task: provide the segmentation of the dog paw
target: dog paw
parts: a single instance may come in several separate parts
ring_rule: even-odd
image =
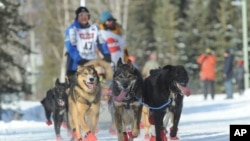
[[[156,124],[154,122],[154,120],[152,113],[151,115],[149,115],[148,119],[150,124],[152,125]]]
[[[67,128],[67,126],[65,122],[62,122],[61,126],[64,128]]]
[[[150,136],[150,140],[148,141],[156,141],[156,137],[154,136]]]
[[[95,135],[91,132],[87,134],[83,141],[97,141],[97,139]]]
[[[170,131],[174,130],[173,129],[173,125],[171,128],[170,126]],[[178,132],[178,127],[177,130]]]
[[[116,129],[114,129],[111,127],[110,126],[109,133],[112,135],[116,135]]]
[[[98,133],[99,131],[99,129],[97,127],[94,131],[94,133]]]
[[[74,127],[72,134],[72,137],[76,139],[77,139],[77,135],[76,130]]]
[[[62,141],[62,137],[59,135],[56,136],[56,141]]]
[[[147,134],[144,136],[144,140],[146,141],[149,141],[150,137],[149,134]]]
[[[145,127],[144,122],[140,122],[140,129],[141,129]]]
[[[124,132],[123,135],[124,138],[123,141],[129,141],[128,136],[126,132]]]
[[[167,141],[166,132],[167,131],[163,129],[162,131],[161,129],[160,135],[162,139],[162,141]]]
[[[175,136],[176,137],[171,137],[170,135],[170,140],[177,141],[179,140],[179,137]]]
[[[127,134],[129,137],[130,138],[136,138],[138,136],[133,135],[133,133],[132,132],[128,132]]]
[[[48,126],[52,125],[52,121],[46,121],[46,123]]]

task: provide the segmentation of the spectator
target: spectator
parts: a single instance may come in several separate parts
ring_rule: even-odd
[[[110,52],[111,56],[111,59],[115,66],[119,59],[121,57],[123,62],[127,62],[128,58],[128,53],[125,40],[123,37],[122,30],[121,26],[117,23],[115,18],[113,16],[109,11],[103,11],[100,15],[100,19],[101,23],[99,24],[100,34],[100,43],[103,47],[104,48],[108,48]]]
[[[233,97],[233,86],[232,82],[233,74],[233,63],[234,57],[230,52],[230,50],[225,50],[224,53],[224,59],[225,57],[224,61],[223,72],[224,83],[226,94],[226,99],[232,99]]]
[[[157,58],[157,54],[154,50],[150,55],[148,60],[147,61],[144,65],[142,69],[142,75],[144,78],[148,76],[149,76],[150,70],[152,69],[156,69],[160,67],[159,63],[157,62],[158,56]]]
[[[237,85],[238,91],[241,96],[244,92],[244,73],[245,73],[243,65],[243,60],[238,60],[236,69],[235,73]]]
[[[130,59],[132,63],[135,68],[139,69],[139,67],[136,61],[136,57],[131,55],[129,57],[129,61]]]
[[[103,59],[107,61],[107,62],[111,62],[111,57],[108,48],[105,48],[105,46],[100,46],[98,39],[98,33],[99,31],[97,26],[95,25],[91,25],[89,22],[90,17],[89,10],[85,7],[80,7],[75,10],[76,17],[73,23],[68,27],[67,28],[65,32],[65,44],[67,51],[68,56],[67,65],[67,75],[69,79],[75,74],[77,67],[78,64],[83,64],[91,60],[93,60],[99,58],[97,51],[101,52],[103,56]]]
[[[203,89],[204,98],[206,101],[208,93],[208,89],[210,89],[211,97],[213,100],[215,96],[215,87],[214,82],[215,84],[216,68],[216,57],[212,52],[210,48],[206,48],[205,53],[202,53],[197,59],[197,63],[200,64],[200,71],[199,76],[200,74],[200,80],[202,81]]]

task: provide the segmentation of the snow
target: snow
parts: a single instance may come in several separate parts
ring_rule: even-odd
[[[214,100],[209,99],[205,101],[203,98],[203,95],[193,95],[184,98],[184,106],[183,111],[179,125],[178,135],[181,141],[229,141],[229,129],[230,125],[239,124],[245,124],[250,125],[250,111],[249,113],[250,105],[250,90],[248,90],[242,95],[234,94],[234,99],[225,100],[225,94],[217,94]],[[34,102],[28,101],[21,101],[20,103],[21,107],[20,111],[23,115],[20,120],[12,120],[4,119],[4,121],[0,121],[0,141],[16,140],[21,141],[55,141],[54,126],[47,126],[45,123],[45,118],[44,111],[39,101]],[[108,129],[110,124],[110,116],[106,106],[104,104],[101,110],[100,119],[98,126],[99,130],[100,131],[96,134],[99,141],[115,141],[117,140],[116,136],[109,135]],[[61,130],[61,134],[64,140],[69,140],[70,138],[67,134],[66,129],[62,128]],[[141,133],[139,137],[135,141],[144,141],[144,131],[145,130],[141,129]]]

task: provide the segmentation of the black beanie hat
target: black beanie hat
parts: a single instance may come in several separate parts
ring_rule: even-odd
[[[89,12],[89,10],[85,7],[81,7],[83,6],[79,7],[78,7],[75,12],[76,16],[76,20],[78,17],[79,13],[84,12],[90,13]],[[90,16],[89,14],[89,18],[90,20]]]

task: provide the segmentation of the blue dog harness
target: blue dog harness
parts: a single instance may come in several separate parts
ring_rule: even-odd
[[[148,105],[142,101],[142,99],[136,97],[136,98],[140,104],[143,104],[141,105],[145,106],[150,109],[155,110],[160,110],[166,107],[171,103],[171,99],[168,99],[168,101],[162,105],[158,107],[153,107]]]

